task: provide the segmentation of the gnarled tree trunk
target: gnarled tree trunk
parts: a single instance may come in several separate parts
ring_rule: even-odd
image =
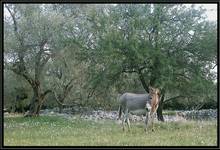
[[[164,98],[165,94],[163,94],[159,103],[159,106],[157,110],[157,116],[158,120],[164,122],[164,118],[162,112],[164,104]]]
[[[58,104],[59,109],[59,113],[62,113],[63,111],[64,106],[66,106],[66,104],[64,104],[64,102],[66,98],[70,92],[73,87],[73,84],[72,83],[74,79],[71,79],[65,86],[64,85],[62,90],[63,92],[57,95],[57,94],[54,90],[53,92],[56,100]]]
[[[143,87],[145,90],[145,91],[149,93],[149,87],[147,85],[143,75],[141,71],[142,70],[138,70],[138,72],[139,78],[141,82]]]
[[[40,87],[40,85],[38,84],[36,84],[32,86],[34,95],[33,96],[30,104],[29,113],[25,115],[25,117],[32,116],[39,116],[40,111],[43,104],[45,100],[45,96],[52,91],[50,90],[46,90],[45,92],[41,92]]]

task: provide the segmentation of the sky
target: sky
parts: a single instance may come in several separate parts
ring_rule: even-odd
[[[195,6],[196,8],[201,6],[207,10],[206,12],[207,18],[208,20],[213,21],[217,21],[217,4],[195,4]],[[187,4],[190,5],[192,4]]]

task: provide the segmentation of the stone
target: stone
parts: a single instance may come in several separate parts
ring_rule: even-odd
[[[210,109],[208,110],[200,110],[184,111],[182,110],[176,111],[176,115],[164,115],[165,122],[166,121],[183,121],[191,119],[197,119],[201,120],[208,119],[216,119],[217,117],[217,112],[216,108],[215,110]],[[82,111],[82,113],[80,113],[80,117],[84,119],[97,120],[107,120],[105,119],[113,120],[117,120],[118,116],[118,111],[111,111],[97,110],[91,111]],[[40,114],[47,115],[56,115],[61,116],[67,118],[73,118],[75,113],[74,113],[72,108],[66,108],[61,114],[55,111],[55,109],[50,110],[48,109],[42,110],[41,109]],[[141,116],[131,115],[130,113],[130,121],[135,122],[142,122],[145,120],[145,116]],[[157,121],[157,117],[155,115],[155,121]]]

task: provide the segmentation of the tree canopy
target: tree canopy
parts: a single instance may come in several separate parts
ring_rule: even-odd
[[[161,92],[161,102],[158,114],[161,114],[164,103],[174,100],[182,100],[183,104],[189,101],[195,101],[194,108],[202,107],[205,102],[209,100],[216,102],[217,98],[216,72],[213,71],[217,64],[217,22],[208,21],[203,15],[205,11],[203,8],[187,7],[181,4],[119,4],[115,5],[107,4],[5,4],[4,9],[9,14],[4,17],[4,63],[5,67],[24,78],[31,86],[33,90],[33,97],[30,101],[32,105],[31,110],[32,114],[38,113],[45,100],[45,96],[51,92],[55,94],[56,99],[60,99],[60,103],[64,103],[64,99],[69,96],[87,102],[92,98],[94,103],[99,100],[105,101],[106,96],[110,99],[115,99],[117,94],[127,91],[136,91],[149,92],[148,87],[151,86],[160,88]]]

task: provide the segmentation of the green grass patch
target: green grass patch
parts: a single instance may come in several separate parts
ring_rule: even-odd
[[[155,123],[155,132],[150,131],[147,133],[144,132],[144,123],[135,123],[131,122],[131,131],[122,132],[122,126],[115,121],[106,120],[108,121],[98,121],[98,122],[80,119],[81,118],[70,120],[64,118],[58,117],[41,116],[39,117],[28,118],[20,117],[9,117],[4,118],[4,146],[217,146],[217,125],[216,121],[208,121],[198,122],[194,121],[184,122],[173,122]]]
[[[163,115],[176,115],[176,112],[171,110],[165,110],[164,112],[163,110]]]

